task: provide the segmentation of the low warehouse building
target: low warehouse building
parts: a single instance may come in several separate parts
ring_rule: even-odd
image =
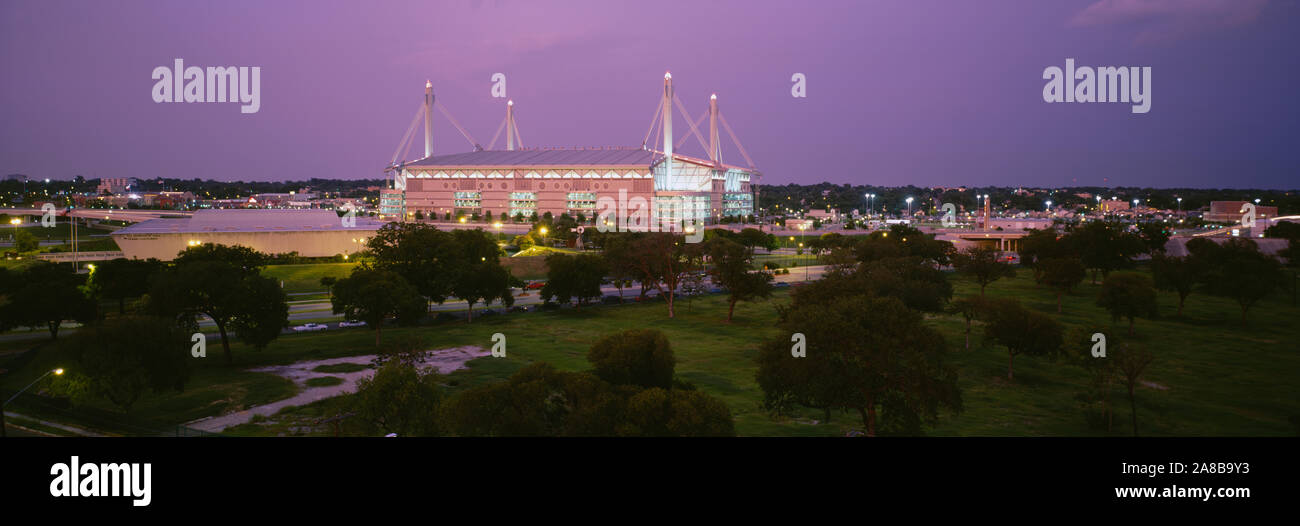
[[[269,254],[285,254],[295,252],[302,257],[327,257],[358,252],[364,248],[365,241],[374,235],[383,223],[363,217],[344,218],[329,210],[255,209],[229,209],[225,210],[198,210],[189,218],[167,218],[147,220],[116,231],[111,235],[127,258],[138,259],[155,258],[168,262],[189,247],[205,244],[241,245]]]

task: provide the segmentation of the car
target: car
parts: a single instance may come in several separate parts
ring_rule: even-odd
[[[540,289],[544,287],[546,283],[539,281],[529,282],[525,287],[525,289],[530,290],[535,290]]]
[[[616,295],[607,295],[602,298],[602,304],[616,304],[622,302],[622,298]]]
[[[328,328],[326,325],[317,323],[306,323],[308,324],[293,327],[292,330],[300,332],[315,331],[325,330]]]
[[[516,305],[518,306],[513,306],[508,310],[511,312],[529,312],[529,306]]]
[[[791,283],[787,282],[778,282],[773,285],[776,287],[789,287]]]
[[[344,320],[346,321],[339,322],[338,325],[339,328],[354,327],[360,327],[368,325],[366,322],[357,320]]]

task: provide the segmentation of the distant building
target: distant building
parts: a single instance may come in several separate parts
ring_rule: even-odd
[[[1204,221],[1221,222],[1240,222],[1243,216],[1242,207],[1249,201],[1212,201],[1208,210],[1203,216]],[[1255,211],[1256,215],[1256,219],[1261,220],[1278,216],[1278,208],[1274,206],[1264,206],[1256,205]]]
[[[344,225],[344,219],[331,210],[234,209],[230,210],[198,210],[190,218],[156,219],[141,222],[116,231],[111,235],[127,258],[140,259],[155,258],[168,262],[188,247],[205,244],[242,245],[269,254],[284,254],[295,252],[304,257],[324,257],[354,253],[364,248],[365,243],[383,224],[365,217],[354,217],[355,225]]]
[[[138,183],[137,178],[101,178],[97,188],[97,194],[115,194],[125,192]]]
[[[1051,228],[1053,224],[1053,220],[1049,218],[1029,218],[990,218],[988,228],[997,230],[996,229],[1000,228],[1004,231],[1012,231],[1033,230]]]
[[[26,182],[30,179],[27,175],[23,174],[10,174],[3,176],[3,181],[11,181]]]
[[[817,219],[823,222],[838,222],[841,214],[836,210],[812,210],[805,213],[805,217],[813,219]]]
[[[1100,207],[1103,212],[1122,212],[1130,210],[1131,202],[1115,199],[1107,200],[1100,201]]]

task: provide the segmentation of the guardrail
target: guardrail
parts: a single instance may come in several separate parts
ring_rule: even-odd
[[[85,252],[51,252],[41,253],[37,255],[38,259],[47,261],[58,262],[87,261],[99,261],[116,259],[125,257],[123,251],[89,251]]]

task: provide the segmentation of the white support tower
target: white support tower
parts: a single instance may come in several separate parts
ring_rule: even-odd
[[[424,156],[426,158],[433,156],[433,137],[432,114],[435,100],[433,91],[431,81],[427,80],[425,89],[423,115],[424,114],[424,147],[425,151]]]
[[[710,98],[709,115],[710,145],[709,152],[710,160],[714,162],[716,168],[721,166],[721,143],[719,135],[718,122],[718,106],[716,94],[712,94]]]
[[[512,152],[515,148],[515,123],[513,107],[513,101],[509,100],[507,103],[506,129],[507,137],[507,150]]]
[[[674,95],[672,85],[672,78],[670,72],[666,72],[664,78],[664,96],[662,105],[663,109],[662,124],[663,122],[663,144],[666,166],[665,174],[670,188],[674,187],[672,183],[673,179],[673,144],[672,111]]]

